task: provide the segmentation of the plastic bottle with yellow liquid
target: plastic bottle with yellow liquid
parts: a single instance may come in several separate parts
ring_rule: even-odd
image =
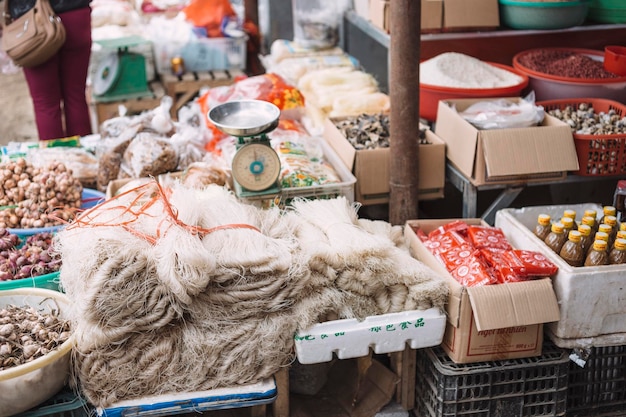
[[[560,251],[559,255],[570,265],[575,267],[579,267],[583,265],[585,258],[585,253],[583,249],[581,238],[581,233],[577,230],[571,230],[568,235],[568,239],[563,245]]]
[[[581,240],[584,253],[586,254],[588,251],[593,242],[592,241],[591,228],[589,225],[581,223],[578,227],[578,231],[580,232],[581,236]]]
[[[609,259],[609,255],[607,251],[607,242],[604,240],[595,240],[593,244],[591,249],[587,255],[584,262],[584,266],[597,266],[608,265]]]
[[[538,216],[536,225],[534,231],[535,236],[536,236],[543,241],[545,241],[545,239],[550,232],[551,228],[551,216],[547,214],[539,214]]]
[[[619,238],[615,240],[614,245],[609,254],[609,264],[622,264],[626,263],[626,239]]]
[[[563,223],[559,222],[552,223],[550,232],[544,241],[548,247],[556,253],[559,254],[562,247],[566,240],[568,235],[564,233],[564,228]]]

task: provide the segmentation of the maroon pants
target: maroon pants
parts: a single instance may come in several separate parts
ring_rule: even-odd
[[[59,14],[66,30],[66,41],[58,53],[49,60],[36,67],[23,69],[33,103],[36,123],[40,140],[54,139],[77,135],[84,136],[91,133],[90,115],[85,93],[92,41],[91,36],[91,10],[89,6]]]

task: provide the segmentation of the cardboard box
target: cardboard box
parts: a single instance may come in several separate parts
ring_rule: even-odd
[[[433,32],[440,31],[443,23],[444,9],[444,0],[421,0],[421,32]],[[370,0],[369,5],[369,19],[373,25],[388,33],[391,32],[390,11],[390,5],[389,0]]]
[[[370,18],[370,0],[353,0],[353,8],[356,14],[361,17],[367,20],[371,19]]]
[[[369,19],[373,25],[382,30],[389,33],[390,29],[390,5],[389,0],[370,0],[369,7]]]
[[[391,164],[389,148],[385,148],[365,150],[356,150],[336,127],[332,119],[326,119],[324,127],[324,136],[326,140],[340,157],[345,165],[356,176],[355,199],[363,205],[383,204],[388,202],[390,189],[389,185]],[[419,179],[418,186],[419,198],[425,200],[443,198],[445,182],[445,143],[432,131],[426,129],[426,137],[431,144],[419,145]]]
[[[464,363],[530,357],[540,355],[542,351],[543,335],[543,323],[553,322],[559,320],[559,308],[550,278],[514,283],[469,287],[463,287],[449,274],[445,267],[423,244],[414,230],[420,229],[427,234],[438,227],[446,224],[456,219],[439,219],[435,220],[408,220],[405,226],[405,235],[409,242],[412,255],[420,260],[447,279],[450,289],[449,300],[446,306],[447,322],[442,347],[455,363]],[[486,224],[479,219],[461,219],[469,224]]]
[[[578,161],[574,140],[569,126],[563,122],[546,114],[542,124],[534,127],[479,130],[457,114],[477,102],[483,100],[495,100],[497,98],[471,99],[439,100],[435,132],[446,144],[446,157],[452,163],[476,186],[487,184],[518,183],[559,180],[564,179],[568,171],[578,170]],[[517,97],[506,99],[515,102],[523,99]]]
[[[548,248],[546,244],[535,236],[533,231],[539,214],[544,213],[551,215],[555,219],[560,217],[565,209],[574,209],[580,215],[587,209],[595,209],[598,213],[602,213],[602,206],[595,203],[544,206],[533,206],[516,209],[502,209],[496,213],[495,224],[502,229],[510,242],[518,248],[537,251],[542,253],[560,269],[552,278],[554,289],[560,307],[560,321],[546,325],[547,334],[556,345],[563,348],[579,348],[626,345],[626,265],[612,265],[589,267],[574,267],[569,265],[558,255]]]
[[[443,0],[443,24],[444,30],[464,30],[470,28],[496,28],[500,25],[498,0]]]

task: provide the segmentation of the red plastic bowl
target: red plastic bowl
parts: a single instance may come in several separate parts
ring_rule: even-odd
[[[626,76],[626,47],[622,46],[611,45],[605,47],[604,62],[604,68],[608,71],[617,75],[622,76]]]
[[[420,117],[432,122],[436,121],[438,104],[440,100],[471,98],[513,97],[518,97],[529,83],[529,79],[527,75],[510,66],[491,62],[486,63],[520,76],[522,80],[519,84],[507,87],[477,89],[475,88],[467,88],[445,87],[420,83],[419,101],[420,111]]]

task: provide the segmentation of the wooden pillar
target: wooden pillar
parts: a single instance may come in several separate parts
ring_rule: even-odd
[[[421,2],[417,0],[390,0],[389,92],[391,104],[390,115],[390,131],[391,135],[390,148],[390,184],[389,223],[396,225],[403,225],[407,219],[416,219],[418,212],[418,167],[419,93],[419,79]]]

